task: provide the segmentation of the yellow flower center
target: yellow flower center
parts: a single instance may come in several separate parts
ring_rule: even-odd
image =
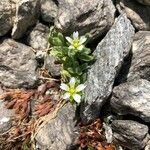
[[[76,48],[78,48],[80,45],[80,40],[79,39],[75,39],[73,42],[73,46]]]
[[[69,91],[70,94],[72,95],[76,93],[76,89],[74,88],[70,88]]]

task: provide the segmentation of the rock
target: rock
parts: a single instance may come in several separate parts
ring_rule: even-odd
[[[41,0],[41,16],[43,20],[44,21],[50,23],[54,22],[55,17],[56,18],[58,10],[58,6],[56,5],[55,1],[51,0]]]
[[[147,122],[150,122],[150,92],[149,94],[150,88],[150,82],[146,80],[140,79],[132,82],[128,82],[121,84],[113,89],[113,92],[112,97],[110,102],[112,107],[114,111],[121,115],[123,115],[132,114],[132,115],[140,117],[142,119]]]
[[[47,53],[48,52],[40,50],[36,52],[36,59],[38,63],[42,63],[42,67],[43,66],[45,57],[46,57]]]
[[[51,76],[56,77],[60,77],[61,65],[57,63],[56,59],[52,56],[46,56],[44,64],[45,69],[47,69]]]
[[[35,138],[37,143],[36,142],[36,147],[37,147],[42,150],[47,150],[45,149],[52,150],[57,150],[61,148],[61,150],[68,150],[75,139],[76,139],[77,135],[77,130],[75,127],[74,116],[75,118],[75,107],[69,103],[68,103],[60,109],[57,115],[54,119],[48,121],[48,122],[38,133]]]
[[[115,145],[116,150],[124,150],[124,148],[119,145]]]
[[[6,109],[4,104],[2,100],[0,100],[0,134],[1,134],[7,131],[11,128],[11,119],[14,114],[14,112],[12,110]]]
[[[18,1],[16,8],[16,16],[14,22],[14,24],[12,32],[12,38],[14,39],[18,39],[22,37],[28,28],[35,24],[37,21],[39,15],[40,9],[40,1],[38,0],[22,0]]]
[[[130,50],[134,34],[134,29],[130,22],[124,14],[119,16],[110,30],[104,38],[98,45],[95,51],[94,52],[94,56],[95,54],[97,60],[92,66],[88,73],[88,76],[86,84],[87,85],[85,89],[85,99],[86,103],[82,106],[81,113],[81,117],[83,122],[88,122],[98,117],[100,113],[101,106],[105,103],[106,99],[110,96],[114,82],[116,76],[123,62],[124,56],[125,58],[128,54]]]
[[[58,0],[59,8],[57,18],[56,16],[55,26],[59,29],[64,33],[68,33],[69,34],[75,31],[76,30],[80,32],[80,34],[90,33],[91,34],[91,38],[93,39],[101,35],[102,35],[108,31],[114,22],[115,12],[116,10],[114,5],[113,4],[112,0],[101,0],[103,1],[95,0],[83,0],[79,2],[78,0],[71,0],[73,1],[67,0]]]
[[[136,80],[140,78],[146,79],[150,81],[150,31],[140,31],[135,34],[134,41],[132,47],[132,53],[133,53],[131,65],[127,78],[128,81]]]
[[[6,33],[10,31],[13,25],[13,18],[15,14],[15,4],[11,2],[9,1],[11,0],[1,0],[0,3],[0,36],[2,36],[6,34]]]
[[[112,143],[113,137],[112,128],[110,127],[111,126],[105,123],[103,123],[103,127],[106,139],[107,143]]]
[[[127,0],[118,0],[117,7],[120,13],[124,12],[128,15],[127,16],[131,21],[134,26],[137,30],[150,30],[150,8],[149,6],[145,6],[140,4],[134,0],[135,1]]]
[[[146,145],[145,149],[143,150],[150,150],[150,140],[149,140]]]
[[[113,136],[114,136],[114,140],[123,146],[131,150],[139,150],[144,148],[148,140],[148,128],[147,126],[134,121],[128,120],[116,120],[112,122],[112,129],[114,133]]]
[[[35,73],[36,67],[37,65],[35,60],[35,56],[32,49],[29,47],[23,44],[16,42],[15,41],[10,39],[5,39],[0,46],[0,82],[5,86],[11,88],[20,88],[22,87],[29,88],[34,86],[37,80],[36,71]]]
[[[144,5],[146,5],[150,6],[150,0],[137,0],[138,2]]]
[[[33,27],[33,29],[30,33],[27,39],[27,44],[29,45],[36,50],[45,50],[45,52],[48,47],[48,40],[49,28],[46,26],[40,23],[38,23],[34,29]]]

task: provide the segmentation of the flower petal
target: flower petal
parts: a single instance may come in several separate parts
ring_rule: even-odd
[[[71,37],[66,37],[66,40],[71,44],[73,44],[73,39],[69,38]]]
[[[76,102],[79,103],[81,102],[81,96],[78,94],[74,94],[73,97]]]
[[[75,49],[73,45],[71,45],[70,44],[69,49]]]
[[[71,78],[69,83],[70,87],[74,87],[76,82],[76,81],[74,77]]]
[[[73,39],[78,39],[79,35],[78,31],[74,32],[73,33]]]
[[[70,94],[71,93],[67,92],[63,95],[63,99],[69,99],[70,98]]]
[[[63,83],[60,85],[60,87],[61,89],[67,91],[69,91],[69,86]]]
[[[80,92],[81,91],[86,87],[84,84],[81,84],[76,87],[76,92]]]
[[[81,36],[80,40],[80,44],[82,44],[88,39],[84,36]]]
[[[85,47],[82,45],[81,45],[76,49],[81,50]]]

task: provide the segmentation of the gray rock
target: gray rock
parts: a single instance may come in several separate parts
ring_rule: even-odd
[[[150,0],[137,0],[138,2],[144,5],[146,5],[150,6]]]
[[[104,103],[111,93],[115,78],[123,62],[124,56],[125,58],[128,54],[130,50],[133,39],[134,33],[134,29],[130,22],[124,14],[119,16],[110,30],[104,38],[98,45],[95,51],[94,52],[94,56],[95,54],[97,60],[92,66],[88,73],[88,76],[85,91],[85,98],[86,102],[82,107],[81,113],[82,121],[84,122],[88,122],[91,120],[93,120],[99,116],[100,111],[101,107]]]
[[[56,59],[52,56],[46,56],[44,64],[45,69],[47,69],[51,76],[55,77],[59,77],[60,76],[61,66],[60,64],[56,63]]]
[[[56,117],[56,118],[53,119],[48,121],[48,122],[38,133],[35,138],[37,143],[36,142],[36,147],[37,147],[42,150],[60,150],[58,149],[64,150],[68,150],[76,138],[78,134],[77,133],[77,128],[75,128],[75,123],[74,119],[75,115],[75,107],[69,103],[68,103],[60,109]]]
[[[29,47],[23,44],[16,42],[15,41],[10,39],[5,39],[0,46],[0,82],[5,86],[12,88],[16,88],[23,87],[27,88],[32,87],[34,86],[37,80],[36,72],[35,72],[37,64],[36,64],[34,52],[33,52],[32,48]]]
[[[146,6],[142,5],[134,0],[133,1],[129,0],[116,0],[118,1],[117,6],[118,9],[120,13],[124,12],[128,15],[127,16],[131,21],[134,26],[137,30],[150,30],[150,7],[148,6]]]
[[[38,23],[33,29],[30,33],[27,39],[27,41],[28,45],[29,45],[36,50],[44,50],[45,50],[45,52],[48,47],[48,40],[49,28],[46,26],[40,23]]]
[[[150,31],[140,31],[135,34],[134,41],[132,47],[132,53],[133,53],[131,65],[127,78],[128,81],[136,80],[140,78],[146,79],[150,81]]]
[[[143,150],[150,150],[150,140],[149,140],[146,145],[145,149]]]
[[[12,38],[14,39],[18,39],[22,37],[28,28],[35,24],[37,21],[38,15],[39,17],[40,7],[40,1],[38,0],[21,0],[17,3],[16,8],[16,16],[14,22],[14,24],[12,32]]]
[[[12,2],[16,4],[19,0],[13,0],[9,1]]]
[[[145,147],[146,144],[148,140],[149,135],[148,134],[148,128],[147,126],[134,121],[128,120],[116,120],[112,122],[112,129],[114,133],[113,135],[114,137],[114,141],[127,148],[131,150],[139,150]]]
[[[112,107],[114,111],[121,115],[132,114],[132,115],[140,117],[142,119],[147,122],[150,122],[150,86],[150,82],[146,80],[141,79],[130,82],[129,82],[121,84],[113,89],[113,92],[112,97],[110,102]]]
[[[54,22],[55,17],[56,18],[58,10],[58,6],[56,4],[53,0],[41,0],[41,16],[44,21],[49,23]]]
[[[44,64],[44,60],[47,54],[47,52],[45,51],[40,50],[36,52],[36,58],[37,62],[41,63],[42,61]]]
[[[0,0],[0,36],[6,35],[5,34],[9,31],[10,31],[13,25],[13,18],[15,15],[15,5],[12,1],[11,3],[10,0]]]
[[[76,30],[80,32],[80,34],[90,33],[93,39],[107,32],[110,28],[114,22],[115,15],[115,11],[116,11],[115,7],[113,4],[112,0],[101,0],[103,1],[95,0],[83,0],[79,2],[78,0],[58,0],[59,6],[58,15],[55,22],[55,26],[63,32],[66,33],[71,33]]]
[[[14,111],[12,110],[6,109],[4,104],[2,100],[0,100],[0,134],[1,134],[7,131],[11,128],[11,119],[14,114]]]

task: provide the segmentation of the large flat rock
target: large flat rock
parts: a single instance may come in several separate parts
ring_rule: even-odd
[[[133,26],[138,30],[150,30],[150,7],[145,5],[140,4],[140,3],[135,0],[117,0],[117,5],[116,5],[120,13],[121,13],[125,12],[127,16],[132,22]],[[143,0],[138,0],[141,1]]]
[[[60,109],[56,117],[48,121],[42,129],[41,127],[41,129],[36,136],[36,145],[42,150],[60,150],[58,149],[65,150],[69,150],[77,136],[77,129],[75,126],[76,122],[75,121],[75,106],[74,106],[69,103],[68,103]]]
[[[58,7],[55,2],[57,1],[49,0],[41,0],[41,14],[42,20],[49,23],[53,23],[55,18],[57,17]]]
[[[146,80],[141,79],[130,82],[124,83],[114,88],[113,91],[112,97],[110,102],[113,109],[113,111],[117,112],[118,114],[123,115],[131,114],[140,118],[147,122],[150,122],[150,82]]]
[[[99,116],[101,107],[104,103],[111,93],[115,78],[118,72],[119,71],[124,58],[125,57],[127,56],[130,50],[133,39],[134,33],[134,29],[130,22],[124,14],[119,16],[110,30],[104,38],[98,45],[95,51],[94,52],[94,56],[95,54],[97,60],[96,61],[92,66],[88,73],[88,76],[86,84],[87,85],[85,91],[85,97],[86,103],[82,106],[81,113],[81,117],[83,122],[88,122],[92,120],[93,120]]]
[[[149,136],[148,131],[148,127],[145,125],[134,121],[128,120],[116,120],[112,122],[112,127],[114,140],[124,147],[128,148],[130,150],[140,150],[144,148],[148,140]]]
[[[29,45],[36,50],[42,50],[46,51],[46,50],[48,47],[48,42],[49,28],[46,26],[40,23],[38,23],[32,30],[29,34],[27,38],[27,44]]]
[[[6,33],[10,31],[13,25],[13,18],[15,15],[15,3],[11,2],[13,1],[7,0],[0,0],[0,36],[2,36],[6,34]]]
[[[40,9],[40,1],[38,0],[19,0],[16,5],[16,15],[14,21],[14,23],[12,31],[12,38],[14,39],[18,39],[22,37],[25,33],[29,27],[33,26],[37,21],[39,15]]]
[[[29,47],[25,45],[14,41],[15,40],[9,39],[5,39],[0,46],[0,82],[5,86],[11,88],[22,88],[20,87],[30,88],[34,86],[37,80],[36,70],[37,64],[36,65],[35,55],[32,49],[32,48]]]
[[[56,63],[56,61],[57,61],[55,57],[51,56],[49,56],[49,55],[45,57],[44,68],[48,70],[49,74],[53,77],[60,77],[61,76],[60,71],[61,73],[61,64]]]
[[[59,28],[62,32],[70,34],[76,30],[80,32],[80,34],[90,33],[92,39],[94,39],[97,37],[102,35],[108,31],[114,22],[115,14],[116,9],[112,1],[113,0],[101,0],[103,1],[97,0],[83,0],[79,2],[79,0],[58,0],[58,5],[59,9],[58,10],[58,14],[56,18],[55,25],[58,29]]]
[[[150,81],[150,31],[140,31],[135,34],[134,41],[132,45],[132,59],[131,66],[129,70],[129,72],[127,76],[127,80],[130,81],[136,80],[142,78],[142,79],[146,79]]]

